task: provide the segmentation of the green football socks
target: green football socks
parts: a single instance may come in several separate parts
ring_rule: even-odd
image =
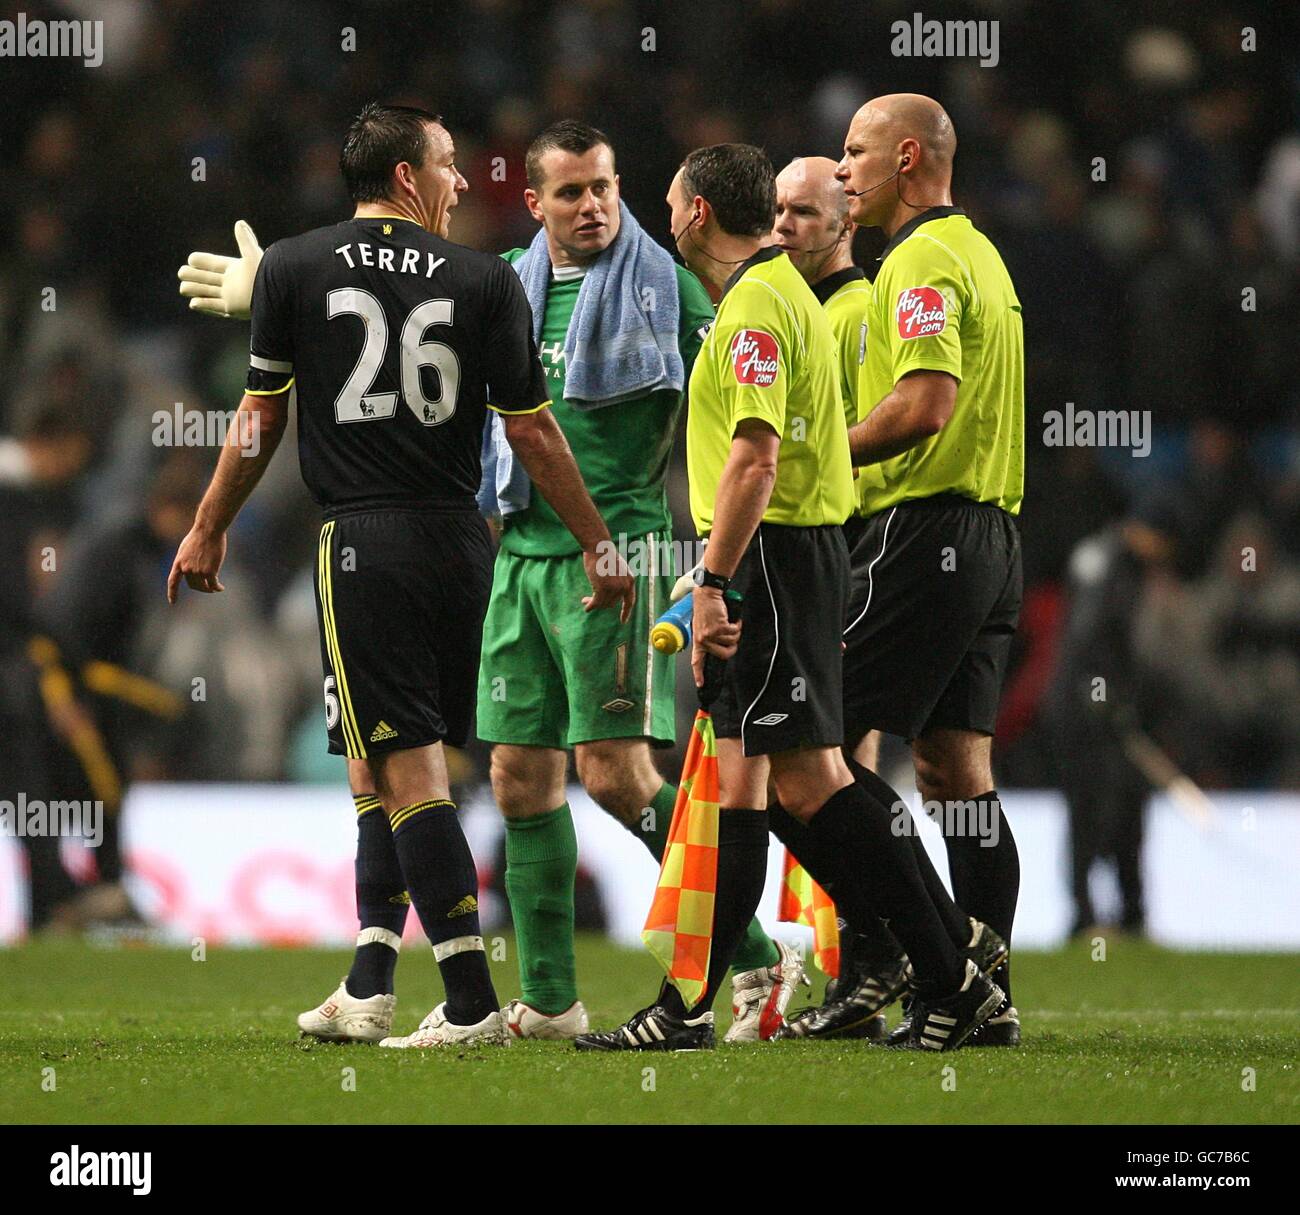
[[[574,947],[574,894],[577,863],[577,843],[568,802],[550,812],[529,818],[506,819],[506,884],[515,929],[523,1002],[548,1016],[565,1012],[577,999]]]

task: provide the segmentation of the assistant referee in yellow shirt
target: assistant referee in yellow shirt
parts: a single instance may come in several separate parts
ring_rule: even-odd
[[[854,224],[881,228],[888,239],[865,316],[866,338],[858,388],[858,422],[849,432],[862,524],[852,551],[852,584],[845,636],[845,726],[849,746],[876,728],[909,740],[922,798],[940,806],[954,894],[960,907],[1010,941],[1019,885],[1019,858],[992,779],[991,746],[1000,692],[1021,604],[1022,578],[1017,516],[1023,493],[1023,323],[1016,291],[996,248],[951,201],[951,180],[956,138],[950,119],[936,101],[913,93],[878,97],[860,108],[851,123],[837,177],[843,182]],[[993,976],[1009,998],[973,1040],[991,1045],[1017,1045],[1019,1026],[1005,962]]]

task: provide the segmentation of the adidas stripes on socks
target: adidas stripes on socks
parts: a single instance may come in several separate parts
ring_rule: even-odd
[[[453,1024],[474,1024],[499,1008],[489,972],[479,921],[477,872],[452,801],[435,798],[400,808],[390,819],[394,845],[408,892],[426,935],[430,941],[446,988],[446,1018]]]

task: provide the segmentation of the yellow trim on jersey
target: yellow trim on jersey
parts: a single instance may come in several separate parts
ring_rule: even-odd
[[[382,214],[374,215],[369,214],[365,215],[355,215],[352,217],[354,221],[359,221],[375,219],[395,219],[415,224],[419,226],[418,222],[407,217],[393,214]]]
[[[296,377],[290,377],[289,381],[281,389],[271,390],[255,390],[245,389],[245,394],[255,396],[265,396],[278,395],[286,391],[292,386],[295,381]]]
[[[329,556],[336,521],[329,521],[323,525],[318,544],[318,584],[322,607],[322,627],[336,682],[335,690],[340,703],[340,719],[343,729],[346,753],[349,758],[358,759],[368,758],[352,705],[337,636],[332,593],[332,575]]]
[[[530,409],[518,410],[507,410],[488,403],[487,407],[504,416],[523,416],[535,413],[552,405],[549,399]]]

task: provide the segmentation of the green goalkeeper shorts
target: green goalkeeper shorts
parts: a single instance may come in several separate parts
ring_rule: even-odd
[[[658,561],[633,559],[638,549],[630,544],[628,559],[636,580],[636,600],[630,621],[620,623],[618,606],[586,612],[581,597],[591,594],[581,555],[558,557],[523,557],[502,550],[497,555],[484,629],[478,688],[477,733],[483,741],[564,749],[584,742],[615,738],[646,737],[657,745],[671,745],[674,739],[674,656],[660,654],[650,644],[649,633],[657,617],[667,609],[674,580],[669,561],[663,560],[668,573],[658,574]],[[666,536],[640,551],[658,556],[668,551]]]

